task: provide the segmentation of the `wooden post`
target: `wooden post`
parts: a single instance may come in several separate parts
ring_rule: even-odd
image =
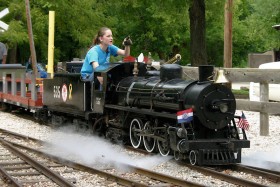
[[[34,43],[32,27],[31,16],[30,11],[30,7],[29,0],[25,0],[26,8],[27,23],[28,29],[29,40],[31,56],[32,63],[33,73],[37,79],[38,70],[37,69],[37,61],[35,48]]]
[[[260,135],[263,136],[268,136],[269,134],[269,115],[268,113],[260,112]],[[263,102],[261,101],[268,102],[269,100],[269,87],[268,83],[260,83],[260,101]]]
[[[225,17],[224,30],[224,60],[223,64],[225,68],[232,68],[232,18],[233,4],[233,0],[227,0],[225,4],[224,17]],[[228,87],[231,88],[231,84],[227,84]]]
[[[21,97],[26,97],[26,88],[25,77],[25,73],[22,73],[21,76]]]
[[[3,72],[3,78],[2,76],[3,84],[3,93],[7,94],[8,92],[8,87],[7,76],[6,72]]]
[[[11,72],[11,94],[15,96],[16,94],[17,82],[16,84],[15,72]]]
[[[31,75],[31,99],[35,101],[37,101],[37,94],[36,81],[36,77],[33,75]]]

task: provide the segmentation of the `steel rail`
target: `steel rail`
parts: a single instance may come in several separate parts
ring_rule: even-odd
[[[11,144],[2,138],[0,138],[0,142],[8,149],[23,160],[25,161],[32,166],[37,170],[42,173],[50,179],[56,183],[60,186],[65,187],[73,187],[74,185],[69,182],[64,178],[51,170],[45,166],[36,161],[26,154],[20,151]]]
[[[42,156],[47,157],[58,163],[60,163],[72,168],[82,171],[88,172],[94,174],[96,174],[103,177],[108,179],[109,180],[116,182],[119,184],[126,186],[146,187],[148,187],[148,185],[120,177],[116,175],[105,172],[88,166],[78,163],[59,157],[46,153],[42,151],[36,150],[26,146],[18,144],[13,142],[7,141],[8,142],[14,146],[17,147],[30,151]]]
[[[142,168],[141,168],[126,164],[122,164],[125,166],[127,166],[134,170],[135,170],[135,172],[149,177],[152,178],[169,183],[174,184],[172,185],[187,186],[200,187],[204,186],[197,183],[192,182],[178,178],[167,175],[160,173],[152,171]]]
[[[7,130],[0,128],[0,132],[4,133],[18,137],[23,138],[25,139],[34,141],[39,143],[43,143],[43,141],[32,137],[21,134]]]
[[[214,170],[203,167],[193,165],[184,163],[184,165],[185,165],[191,169],[195,170],[202,173],[206,175],[212,176],[221,180],[222,180],[238,185],[249,187],[265,187],[265,185],[264,185],[250,181],[240,178],[225,174],[220,172],[214,171]]]
[[[271,171],[272,172],[268,171],[270,170],[262,171],[262,169],[255,168],[251,168],[251,167],[239,164],[240,165],[233,165],[234,169],[239,170],[237,171],[242,171],[247,173],[251,173],[253,175],[261,176],[276,183],[280,183],[280,175],[275,174]]]
[[[12,144],[17,147],[19,147],[36,153],[50,158],[66,165],[73,168],[100,175],[105,177],[120,184],[127,186],[137,186],[141,187],[148,186],[148,185],[134,181],[127,179],[102,171],[96,169],[82,164],[78,163],[62,158],[46,153],[42,151],[36,150],[16,143],[10,142]],[[147,176],[147,177],[171,184],[181,186],[199,187],[204,186],[197,183],[192,182],[177,178],[163,174],[155,172],[150,171],[145,169],[136,167],[131,165],[128,165],[124,163],[121,163],[122,165],[130,168],[136,172],[136,173]]]
[[[0,166],[0,171],[2,174],[2,178],[3,176],[4,181],[10,185],[18,187],[22,187],[22,185],[15,179],[4,170],[2,166]]]
[[[169,183],[171,183],[175,185],[184,186],[204,186],[197,183],[195,183],[181,179],[166,175],[160,173],[154,172],[141,168],[136,167],[131,165],[128,165],[124,163],[121,164],[132,169],[139,174],[141,174],[149,177],[152,178]],[[14,135],[15,136],[21,137],[26,139],[30,139],[37,142],[42,143],[43,143],[43,141],[23,135],[5,130],[0,128],[0,133],[2,130],[2,132]],[[84,166],[78,165],[76,165],[77,163],[74,165],[80,168],[78,169],[92,169],[90,168],[84,168]],[[19,146],[25,149],[27,149],[27,147],[17,144],[10,142],[16,146]],[[71,162],[70,166],[73,167],[73,163],[71,161],[67,161],[67,162]],[[44,154],[45,155],[46,153],[40,151],[40,154]],[[47,156],[55,157],[56,156],[50,155]],[[123,184],[131,185],[132,184],[126,183]],[[61,158],[55,158],[57,159],[61,160]],[[33,151],[35,151],[32,149],[29,150]],[[36,151],[37,153],[37,150],[34,150]]]

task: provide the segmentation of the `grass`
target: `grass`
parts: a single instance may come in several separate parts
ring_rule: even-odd
[[[249,98],[249,90],[247,89],[242,89],[240,90],[232,90],[232,91],[236,98]]]

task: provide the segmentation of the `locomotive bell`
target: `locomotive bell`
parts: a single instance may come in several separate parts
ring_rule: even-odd
[[[215,83],[228,83],[229,82],[225,76],[224,74],[224,70],[219,70],[217,74],[216,72],[217,76],[216,74],[216,78],[214,82]]]

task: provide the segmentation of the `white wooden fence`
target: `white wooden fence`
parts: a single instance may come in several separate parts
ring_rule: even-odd
[[[266,136],[269,135],[269,114],[280,114],[280,102],[269,102],[269,84],[276,84],[280,83],[280,69],[269,69],[247,68],[222,68],[227,79],[232,83],[253,82],[260,83],[260,101],[250,101],[247,99],[237,99],[236,101],[237,105],[237,109],[240,110],[260,112],[260,135]],[[183,69],[184,74],[182,78],[189,79],[194,79],[194,80],[198,79],[198,67],[192,67],[184,66]]]

